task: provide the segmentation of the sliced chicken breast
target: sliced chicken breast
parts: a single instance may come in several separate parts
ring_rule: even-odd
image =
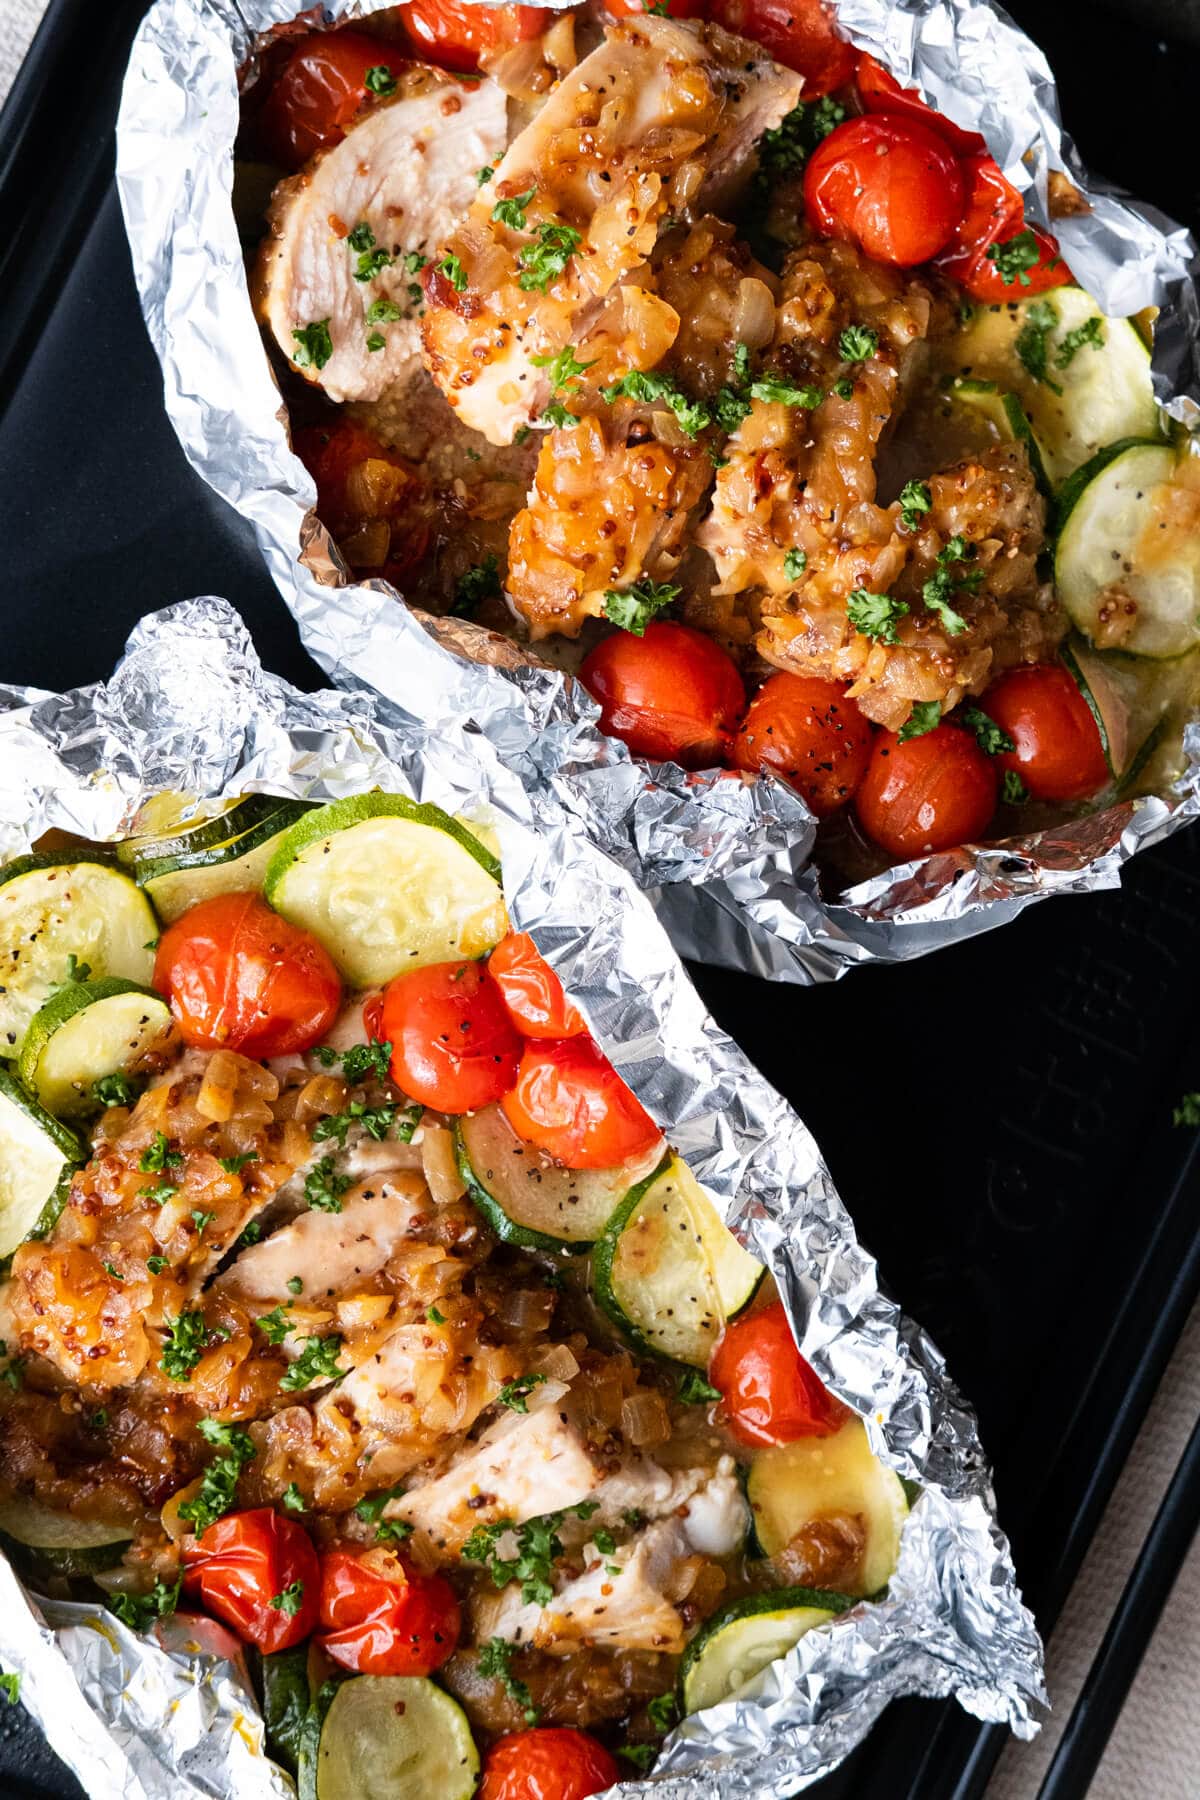
[[[667,1591],[686,1580],[685,1567],[695,1556],[682,1523],[671,1521],[653,1525],[624,1547],[596,1558],[583,1574],[567,1582],[546,1606],[523,1602],[519,1585],[511,1584],[481,1622],[480,1632],[553,1653],[568,1653],[584,1643],[604,1648],[680,1653],[684,1647],[686,1624]]]
[[[366,1181],[343,1195],[341,1212],[310,1210],[243,1253],[219,1278],[215,1286],[237,1298],[265,1306],[288,1304],[295,1291],[290,1284],[300,1276],[306,1300],[315,1301],[346,1293],[378,1272],[433,1205],[424,1182],[416,1172],[393,1171]]]

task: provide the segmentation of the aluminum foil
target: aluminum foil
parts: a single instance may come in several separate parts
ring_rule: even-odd
[[[500,838],[506,898],[515,924],[534,933],[610,1055],[746,1241],[775,1272],[805,1352],[829,1386],[865,1417],[873,1445],[889,1464],[924,1487],[904,1531],[900,1564],[884,1603],[858,1608],[766,1672],[751,1695],[689,1719],[671,1735],[654,1775],[623,1784],[620,1793],[673,1800],[793,1794],[846,1756],[893,1696],[954,1694],[971,1713],[1031,1736],[1043,1698],[1039,1636],[1018,1592],[974,1422],[929,1340],[884,1295],[810,1132],[708,1016],[636,882],[576,830],[549,781],[528,783],[506,766],[502,753],[453,711],[419,721],[363,688],[302,695],[260,668],[242,623],[224,601],[197,598],[142,620],[111,682],[60,696],[0,691],[0,856],[16,854],[53,826],[105,841],[129,832],[140,804],[165,787],[208,800],[254,790],[326,800],[379,784],[490,824]],[[264,1756],[261,1722],[228,1634],[208,1620],[175,1619],[144,1640],[92,1606],[30,1597],[0,1561],[0,1664],[22,1672],[21,1696],[93,1800],[283,1795],[289,1785]]]
[[[1031,902],[1053,894],[1110,888],[1130,855],[1191,817],[1198,803],[1176,791],[1125,803],[1028,837],[921,858],[834,895],[808,860],[815,827],[802,802],[774,780],[685,775],[673,766],[640,766],[596,729],[597,710],[582,690],[511,643],[466,621],[435,620],[405,606],[384,582],[354,583],[313,511],[314,484],[288,447],[285,415],[253,315],[230,201],[240,68],[265,33],[297,17],[299,0],[157,0],[136,37],[118,127],[118,180],[145,317],[163,367],[167,408],[191,463],[254,526],[270,569],[313,656],[334,680],[371,683],[420,718],[429,707],[455,711],[484,731],[522,778],[551,780],[565,808],[645,887],[683,954],[802,984],[830,978],[871,959],[903,960],[1003,923]],[[1053,81],[1042,53],[988,0],[841,0],[837,15],[848,33],[963,124],[980,130],[1035,215],[1045,219],[1048,172],[1062,169],[1089,196],[1091,212],[1054,223],[1072,268],[1112,314],[1159,306],[1153,378],[1161,401],[1185,424],[1200,421],[1200,317],[1195,249],[1186,230],[1086,175],[1060,123]],[[354,0],[307,14],[315,22],[367,17],[385,0]]]

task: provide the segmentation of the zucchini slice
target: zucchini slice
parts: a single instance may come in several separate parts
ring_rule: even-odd
[[[788,1652],[808,1631],[825,1624],[858,1603],[852,1597],[828,1591],[793,1587],[750,1595],[730,1604],[711,1618],[689,1645],[680,1667],[679,1684],[681,1711],[686,1715],[714,1706],[743,1692],[765,1667]]]
[[[40,1567],[64,1576],[88,1576],[117,1565],[132,1541],[132,1533],[127,1528],[108,1525],[53,1511],[30,1497],[15,1495],[0,1499],[0,1544],[27,1564],[32,1560]]]
[[[267,900],[284,916],[312,931],[328,950],[349,984],[361,988],[382,985],[398,974],[439,962],[483,956],[508,929],[497,860],[469,831],[436,806],[418,804],[403,796],[370,793],[313,810],[291,828],[272,856],[263,886]]]
[[[704,1368],[723,1326],[750,1302],[765,1271],[737,1241],[684,1163],[674,1155],[658,1171],[632,1189],[612,1217],[594,1252],[593,1277],[596,1299],[633,1344],[645,1352]]]
[[[1165,445],[1142,442],[1118,447],[1115,453],[1103,453],[1084,469],[1064,500],[1055,559],[1055,582],[1061,599],[1075,626],[1099,647],[1157,659],[1174,658],[1200,646],[1200,468]]]
[[[860,1519],[867,1533],[858,1575],[846,1589],[861,1598],[883,1589],[894,1571],[898,1557],[902,1528],[910,1507],[902,1480],[873,1455],[862,1420],[852,1416],[835,1434],[803,1438],[785,1446],[760,1452],[752,1464],[747,1486],[757,1536],[767,1556],[778,1556],[807,1523],[834,1515]]]
[[[43,1237],[53,1226],[65,1203],[72,1173],[85,1159],[84,1149],[74,1134],[52,1117],[8,1074],[0,1071],[0,1258],[7,1258],[27,1237]]]
[[[479,1774],[479,1757],[466,1716],[451,1696],[427,1678],[359,1676],[340,1685],[325,1716],[317,1752],[316,1800],[362,1800],[366,1795],[394,1800],[471,1800]]]
[[[1015,441],[1024,444],[1036,484],[1046,498],[1052,498],[1053,492],[1040,446],[1025,409],[1015,394],[1002,391],[994,381],[958,377],[952,381],[949,391],[952,398],[988,419],[1002,441]]]
[[[949,347],[958,374],[969,383],[993,382],[1001,392],[1014,395],[1027,417],[1051,483],[1056,487],[1104,446],[1124,437],[1158,437],[1159,415],[1150,378],[1150,351],[1131,320],[1105,317],[1083,289],[1066,286],[1028,299],[981,307]],[[1032,371],[1044,352],[1044,376],[1040,380]]]
[[[71,955],[95,978],[114,976],[144,984],[151,981],[158,925],[149,903],[126,873],[105,857],[33,855],[20,858],[0,870],[0,967],[4,972],[0,987],[0,1046],[7,1045],[10,1056],[15,1054],[35,1013],[68,978]]]
[[[258,891],[262,886],[268,865],[285,831],[310,808],[300,801],[272,799],[270,811],[258,818],[248,830],[219,842],[156,857],[139,859],[134,868],[135,878],[152,900],[159,917],[168,925],[202,900],[226,893]]]
[[[94,1083],[107,1075],[132,1072],[155,1047],[167,1047],[175,1030],[169,1007],[161,995],[126,980],[110,978],[65,985],[47,1001],[30,1023],[20,1053],[17,1070],[23,1083],[55,1117],[79,1117],[100,1109],[93,1095]]]
[[[218,803],[217,810],[185,821],[180,816],[194,802],[182,794],[161,794],[154,797],[140,813],[138,823],[141,830],[114,846],[118,861],[131,866],[165,857],[186,854],[223,843],[248,830],[280,805],[280,799],[271,795],[252,794]]]
[[[501,1240],[526,1248],[581,1250],[601,1235],[618,1204],[662,1162],[665,1147],[661,1140],[635,1162],[608,1169],[572,1170],[563,1168],[516,1134],[501,1107],[496,1104],[458,1119],[455,1129],[459,1168],[473,1200]]]

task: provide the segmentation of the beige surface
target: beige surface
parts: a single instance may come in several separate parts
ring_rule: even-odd
[[[1049,1651],[1049,1681],[1056,1716],[1032,1745],[1011,1744],[1001,1761],[988,1800],[1033,1800],[1072,1702],[1195,1419],[1200,1415],[1200,1313],[1194,1316],[1089,1555]],[[1184,1569],[1091,1790],[1091,1800],[1196,1800],[1200,1787],[1200,1545]],[[0,0],[0,102],[5,96],[43,10],[42,0]]]

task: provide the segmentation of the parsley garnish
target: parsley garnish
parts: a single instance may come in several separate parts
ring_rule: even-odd
[[[824,390],[814,386],[800,387],[777,374],[769,373],[750,385],[751,398],[770,403],[781,403],[789,406],[811,410],[818,406],[825,397]]]
[[[875,594],[858,587],[849,596],[847,602],[847,615],[851,623],[860,634],[891,646],[898,642],[897,621],[910,610],[906,603],[889,595]]]
[[[302,1608],[305,1589],[304,1580],[296,1580],[281,1591],[270,1598],[269,1605],[272,1609],[279,1611],[289,1617],[296,1617]]]
[[[304,1388],[312,1381],[336,1378],[342,1374],[338,1361],[343,1341],[339,1333],[324,1338],[310,1337],[305,1340],[300,1352],[280,1382],[280,1390],[292,1392]]]
[[[758,147],[758,183],[761,188],[769,188],[779,181],[799,173],[804,167],[811,152],[845,117],[845,108],[826,95],[814,103],[801,102],[786,116],[778,127],[763,134]]]
[[[680,1378],[677,1391],[677,1399],[684,1404],[707,1404],[721,1399],[721,1391],[706,1380],[696,1370],[687,1370]]]
[[[446,1323],[446,1316],[440,1311],[436,1305],[431,1305],[427,1310],[426,1315],[427,1321],[436,1326],[440,1326]]]
[[[492,209],[491,219],[514,230],[521,231],[527,230],[526,209],[536,195],[536,186],[530,188],[527,192],[515,197],[498,201]]]
[[[182,1588],[182,1576],[172,1585],[168,1585],[158,1578],[148,1595],[116,1593],[104,1602],[107,1606],[129,1629],[140,1632],[145,1631],[155,1619],[168,1616],[176,1611]]]
[[[287,1281],[288,1290],[294,1295],[299,1295],[303,1290],[303,1280],[298,1276],[294,1276]]]
[[[515,431],[513,439],[513,444],[519,447],[525,443],[531,434],[531,429],[528,424],[524,424]]]
[[[661,1733],[669,1731],[676,1717],[677,1705],[675,1695],[669,1691],[650,1701],[647,1707],[647,1713],[652,1725]]]
[[[932,505],[932,497],[930,489],[926,484],[913,479],[904,485],[899,496],[902,509],[899,520],[902,529],[909,532],[919,529],[922,517],[930,512]]]
[[[1021,805],[1028,801],[1029,793],[1019,775],[1016,771],[1009,769],[1004,772],[1001,797],[1006,804]]]
[[[64,985],[81,984],[87,982],[91,975],[91,967],[88,963],[79,961],[73,952],[67,956],[66,972]]]
[[[123,1282],[124,1277],[111,1261],[105,1261],[101,1264],[104,1269],[113,1279]]]
[[[499,1637],[494,1637],[479,1648],[477,1668],[481,1676],[499,1681],[508,1696],[521,1711],[525,1723],[531,1726],[536,1724],[540,1715],[533,1702],[528,1684],[511,1674],[511,1663],[517,1649],[516,1645]]]
[[[138,1189],[138,1197],[148,1204],[161,1206],[174,1197],[178,1191],[177,1184],[170,1182],[165,1182]]]
[[[394,1103],[369,1109],[362,1101],[354,1101],[344,1113],[328,1115],[317,1123],[312,1132],[313,1141],[322,1141],[335,1137],[340,1147],[344,1147],[347,1135],[352,1125],[357,1124],[375,1141],[382,1142],[386,1139],[398,1109]]]
[[[648,624],[677,598],[681,591],[679,586],[657,583],[646,577],[626,590],[609,589],[605,592],[603,606],[605,616],[613,623],[639,637],[644,636]]]
[[[548,369],[552,390],[565,389],[588,369],[594,366],[595,359],[585,363],[577,360],[574,346],[568,344],[556,353],[531,356],[530,361],[536,367]]]
[[[202,1236],[207,1227],[215,1221],[217,1216],[215,1212],[192,1209],[191,1218],[198,1236]]]
[[[392,1043],[373,1039],[368,1043],[355,1044],[342,1052],[327,1046],[320,1047],[315,1053],[324,1066],[330,1067],[337,1061],[341,1061],[344,1078],[352,1085],[360,1085],[372,1078],[382,1082],[388,1079],[392,1049]]]
[[[629,1762],[641,1772],[648,1772],[658,1757],[658,1746],[651,1744],[639,1744],[635,1745],[623,1745],[618,1747],[616,1754]]]
[[[184,1161],[182,1153],[170,1150],[168,1139],[162,1131],[157,1131],[149,1146],[143,1151],[139,1159],[138,1167],[141,1172],[159,1173],[181,1167]]]
[[[179,1516],[193,1525],[198,1536],[234,1506],[237,1484],[243,1467],[255,1457],[256,1449],[248,1433],[240,1427],[211,1419],[200,1419],[196,1430],[220,1452],[209,1463],[196,1494],[178,1507]]]
[[[392,301],[385,299],[375,299],[368,308],[366,315],[366,322],[373,325],[398,321],[404,316],[401,309]]]
[[[235,1249],[240,1250],[251,1246],[259,1242],[262,1236],[262,1223],[253,1219],[244,1229],[235,1243]]]
[[[300,329],[293,329],[291,334],[296,342],[297,347],[292,353],[292,359],[298,367],[322,369],[333,355],[333,346],[329,329],[330,321],[328,317],[322,320],[312,322]]]
[[[604,1527],[595,1529],[592,1540],[597,1550],[603,1555],[610,1556],[614,1554],[616,1549],[616,1542],[611,1532]]]
[[[476,1527],[462,1548],[461,1559],[482,1564],[498,1589],[513,1581],[521,1581],[521,1601],[546,1606],[553,1599],[553,1589],[550,1579],[553,1562],[564,1553],[557,1531],[567,1515],[563,1511],[532,1518],[520,1525],[509,1519],[501,1520],[492,1525]],[[500,1556],[497,1545],[510,1533],[515,1537],[517,1554],[509,1558]],[[586,1518],[599,1507],[597,1502],[583,1502],[568,1511],[581,1518]]]
[[[302,1513],[308,1511],[308,1503],[295,1481],[288,1484],[281,1497],[281,1502],[284,1507],[293,1512]]]
[[[341,1195],[352,1185],[350,1177],[335,1173],[333,1157],[328,1156],[319,1160],[306,1176],[304,1190],[307,1203],[312,1209],[336,1213],[342,1211]]]
[[[1200,1127],[1200,1093],[1193,1091],[1182,1095],[1178,1104],[1173,1110],[1173,1125],[1190,1129]]]
[[[706,403],[689,397],[672,377],[652,372],[632,370],[600,390],[604,399],[609,405],[622,396],[646,403],[661,402],[673,412],[681,428],[688,437],[694,438],[712,422],[712,411]]]
[[[639,1509],[633,1508],[624,1510],[622,1515],[623,1521],[631,1531],[638,1531],[645,1522],[645,1514]]]
[[[258,1153],[251,1152],[226,1158],[219,1158],[220,1165],[224,1172],[231,1175],[237,1175],[249,1164],[258,1160]]]
[[[784,570],[785,578],[790,581],[796,581],[805,573],[807,566],[807,558],[806,553],[802,548],[792,547],[786,552],[784,560]]]
[[[257,1326],[272,1345],[279,1345],[284,1341],[294,1327],[286,1315],[282,1305],[277,1305],[270,1313],[258,1317],[255,1321]]]
[[[1030,285],[1029,271],[1039,265],[1040,251],[1034,232],[1028,228],[1002,243],[994,243],[988,247],[987,256],[994,264],[1002,282],[1007,286],[1016,282],[1025,287]],[[1053,268],[1060,260],[1056,255],[1047,266]]]
[[[479,187],[486,185],[492,178],[494,174],[494,167],[490,165],[483,165],[476,173],[476,180]]]
[[[950,604],[950,596],[959,589],[973,594],[983,581],[983,571],[951,573],[955,564],[970,560],[976,553],[975,546],[956,533],[938,554],[936,572],[922,586],[922,599],[927,608],[936,613],[948,635],[958,635],[967,629],[967,622]]]
[[[388,1503],[403,1496],[406,1490],[402,1484],[398,1484],[363,1499],[356,1504],[355,1511],[358,1517],[365,1523],[377,1523]]]
[[[402,1520],[391,1520],[381,1522],[377,1529],[376,1542],[403,1542],[413,1534],[415,1528],[410,1522]]]
[[[92,1085],[92,1096],[97,1103],[107,1107],[130,1104],[133,1098],[134,1089],[128,1078],[122,1073],[114,1073],[99,1079]]]
[[[847,377],[841,377],[833,385],[832,391],[839,399],[848,400],[852,398],[855,390],[853,381]]]
[[[172,1380],[186,1381],[201,1357],[208,1334],[208,1327],[202,1313],[197,1310],[189,1311],[185,1310],[175,1319],[165,1319],[168,1337],[158,1365]]]
[[[456,292],[464,292],[468,285],[468,278],[464,267],[458,256],[449,252],[439,264],[438,268]]]
[[[527,1397],[537,1385],[544,1384],[547,1378],[543,1373],[527,1373],[503,1385],[496,1396],[496,1403],[503,1406],[516,1413],[528,1414]]]
[[[388,65],[381,64],[373,66],[366,71],[364,78],[364,86],[371,92],[379,96],[389,96],[396,90],[397,82]]]
[[[371,280],[384,269],[392,265],[393,257],[385,249],[378,247],[371,227],[364,221],[355,227],[348,235],[347,242],[350,249],[358,254],[358,260],[352,278],[361,283]]]
[[[1049,301],[1039,300],[1028,307],[1025,321],[1015,339],[1014,348],[1021,362],[1033,379],[1046,386],[1060,396],[1063,388],[1048,374],[1048,336],[1058,323],[1058,315]]]
[[[95,1431],[102,1431],[107,1428],[109,1421],[109,1415],[106,1409],[100,1408],[89,1415],[88,1422],[89,1428]]]
[[[5,1672],[0,1675],[0,1689],[9,1705],[17,1705],[19,1698],[21,1675],[17,1672]]]
[[[369,352],[377,352],[381,350],[385,347],[385,339],[379,332],[373,332],[366,337],[366,346]]]
[[[451,610],[454,616],[471,617],[485,599],[502,592],[496,555],[488,553],[483,562],[467,570],[457,581]]]
[[[518,277],[518,284],[522,290],[546,292],[551,282],[560,276],[581,241],[581,233],[572,227],[551,222],[544,222],[538,226],[538,242],[523,249],[517,258],[521,272]]]
[[[538,422],[554,429],[562,428],[567,429],[573,428],[578,422],[578,416],[574,414],[562,402],[550,401],[540,415]]]
[[[851,362],[865,361],[875,355],[878,347],[878,332],[871,328],[853,324],[843,330],[840,336],[838,346],[839,354],[844,361]]]
[[[1058,347],[1054,363],[1059,368],[1066,368],[1080,349],[1086,345],[1099,349],[1104,346],[1103,322],[1100,316],[1094,315],[1066,333]]]
[[[972,730],[981,749],[989,755],[1015,751],[1015,742],[994,720],[978,707],[973,706],[965,709],[961,715],[962,723]]]
[[[14,1391],[20,1390],[24,1383],[23,1368],[23,1358],[15,1357],[9,1361],[2,1373],[2,1378],[9,1387]]]
[[[926,702],[914,702],[910,716],[901,727],[898,734],[898,742],[902,743],[932,731],[940,723],[941,715],[940,703],[934,700]]]

